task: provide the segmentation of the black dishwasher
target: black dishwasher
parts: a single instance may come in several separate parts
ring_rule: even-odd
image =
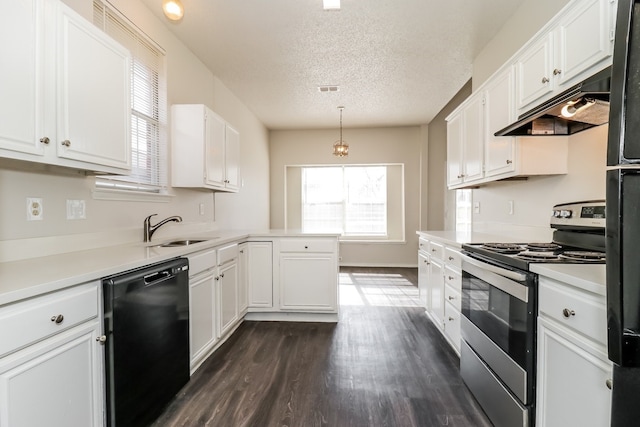
[[[189,316],[188,261],[185,257],[171,260],[118,274],[103,279],[104,313],[106,344],[107,425],[111,427],[139,427],[149,425],[160,415],[167,404],[188,381],[190,374],[189,345]]]

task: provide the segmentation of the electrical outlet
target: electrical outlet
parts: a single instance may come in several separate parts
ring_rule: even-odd
[[[43,202],[42,198],[26,198],[27,210],[27,220],[30,221],[43,220]]]
[[[71,220],[86,219],[86,205],[85,200],[75,200],[67,199],[66,203],[67,215],[67,220]]]

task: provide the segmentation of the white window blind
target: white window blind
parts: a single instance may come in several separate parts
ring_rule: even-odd
[[[339,232],[346,236],[387,236],[387,168],[383,166],[340,166],[338,167],[302,167],[302,229],[306,232]]]
[[[167,183],[166,126],[166,86],[164,68],[165,52],[114,8],[100,0],[94,0],[94,24],[100,28],[121,44],[130,50],[132,56],[131,67],[131,140],[132,174],[127,176],[96,177],[96,187],[101,188],[110,188],[124,190],[162,193],[166,192]]]

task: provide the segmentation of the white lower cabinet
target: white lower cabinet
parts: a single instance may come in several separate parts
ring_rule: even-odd
[[[248,309],[248,294],[249,290],[248,273],[248,267],[249,245],[247,242],[238,245],[239,252],[238,257],[238,315],[241,317],[245,315]]]
[[[103,347],[99,339],[102,330],[98,307],[98,281],[28,300],[0,307],[0,324],[11,329],[17,320],[21,327],[11,335],[1,327],[3,344],[0,361],[0,426],[51,426],[56,427],[79,426],[102,426],[104,402],[103,383]]]
[[[189,255],[189,287],[190,309],[190,350],[191,370],[192,374],[209,354],[215,345],[218,337],[217,301],[218,297],[216,290],[216,250],[212,249]]]
[[[337,312],[337,266],[335,258],[332,254],[285,253],[280,255],[280,307],[284,310],[324,311]]]
[[[218,267],[218,278],[220,297],[219,299],[220,303],[219,314],[220,312],[220,335],[225,336],[237,323],[238,319],[238,268],[237,257]]]
[[[606,340],[606,321],[605,298],[545,277],[540,277],[539,286],[539,299],[536,410],[536,425],[541,427],[570,426],[591,426],[596,427],[609,425],[611,410],[612,367],[612,363],[607,359]]]
[[[426,311],[428,316],[440,330],[445,338],[450,344],[456,353],[460,354],[461,284],[461,260],[459,244],[451,241],[439,240],[431,240],[426,236],[420,236],[419,241],[418,262],[418,284],[419,296],[421,305],[426,303]]]
[[[249,309],[267,309],[273,307],[273,242],[248,242],[247,276],[248,288]]]

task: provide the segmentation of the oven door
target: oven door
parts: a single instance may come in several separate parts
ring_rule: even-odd
[[[488,260],[480,260],[463,254],[462,261],[462,308],[461,331],[466,349],[461,353],[461,372],[465,381],[490,417],[492,409],[484,406],[496,406],[496,411],[503,413],[495,416],[502,422],[492,419],[496,425],[527,425],[534,399],[535,325],[536,306],[535,301],[536,274],[499,265]],[[485,367],[486,373],[480,374],[481,367]],[[505,414],[509,407],[512,414]]]

